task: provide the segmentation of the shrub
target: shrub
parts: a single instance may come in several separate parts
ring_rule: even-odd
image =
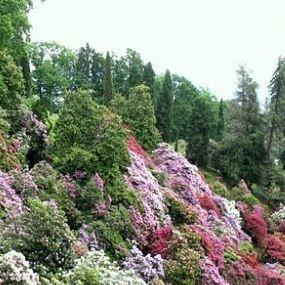
[[[216,213],[217,217],[220,218],[221,218],[221,214],[220,211],[217,206],[215,202],[209,195],[205,194],[201,196],[200,195],[199,200],[201,207],[208,211],[210,210]]]
[[[256,275],[257,273],[257,285],[285,285],[285,281],[284,277],[279,274],[275,272],[262,267],[263,268],[258,269]]]
[[[139,248],[135,246],[134,245],[124,263],[125,268],[128,269],[133,269],[138,274],[148,283],[152,281],[152,280],[156,278],[160,278],[164,277],[163,262],[164,262],[160,255],[157,255],[153,257],[149,254],[148,253],[145,257]]]
[[[118,171],[123,170],[128,166],[130,160],[126,144],[126,134],[123,128],[122,123],[120,118],[109,111],[106,107],[96,104],[92,99],[90,93],[83,91],[79,91],[76,93],[70,93],[66,96],[64,105],[61,111],[54,130],[55,136],[54,149],[54,153],[57,157],[56,162],[59,167],[63,172],[74,173],[79,170],[84,171],[89,175],[99,172],[106,181],[112,180],[118,173]]]
[[[29,262],[27,262],[24,256],[20,253],[12,250],[3,255],[0,255],[0,284],[7,285],[19,284],[20,285],[38,285],[40,284],[39,280],[39,276],[35,273],[30,268]]]
[[[191,207],[189,206],[182,202],[182,201],[170,196],[166,196],[165,203],[168,209],[168,212],[175,225],[179,226],[183,224],[193,224],[197,221],[197,216],[193,209],[189,208]]]
[[[247,211],[244,213],[245,225],[246,230],[258,241],[261,242],[263,238],[267,236],[268,231],[267,227],[267,223],[265,220],[263,213],[263,208],[259,206],[255,206],[253,210],[250,212]]]
[[[153,255],[159,254],[163,257],[167,257],[169,254],[170,246],[170,242],[173,236],[173,228],[170,226],[165,226],[167,227],[157,229],[151,238],[150,245],[150,251],[152,254]]]
[[[175,253],[175,256],[170,260],[165,262],[165,267],[166,281],[174,285],[201,285],[202,271],[200,267],[201,255],[197,252],[190,248],[184,247]]]
[[[146,150],[151,151],[157,146],[160,138],[159,132],[156,127],[156,123],[155,112],[152,102],[148,87],[142,85],[131,88],[128,100],[123,100],[121,97],[115,98],[111,104],[113,110],[121,115],[124,122],[132,131],[140,143]]]
[[[276,236],[272,235],[269,235],[264,239],[263,244],[266,251],[267,256],[273,261],[285,261],[285,243],[282,241]]]
[[[255,285],[256,283],[256,278],[254,272],[250,266],[245,263],[241,261],[237,261],[229,264],[226,264],[224,270],[222,270],[223,275],[228,282],[233,285],[245,285],[243,284],[250,285]]]
[[[89,272],[95,273],[94,269],[96,269],[100,277],[100,284],[110,284],[123,285],[127,284],[138,285],[144,285],[146,284],[143,280],[136,276],[132,270],[122,270],[117,267],[116,263],[111,262],[111,260],[105,255],[103,251],[92,251],[87,253],[84,257],[76,261],[76,266],[71,272],[66,275],[69,278],[75,274],[73,273],[79,272],[86,271],[87,268]]]
[[[54,272],[61,268],[65,269],[71,267],[74,261],[73,244],[74,237],[68,226],[63,212],[61,211],[53,204],[36,200],[29,200],[27,211],[22,215],[17,235],[10,233],[5,236],[4,237],[5,246],[16,250],[23,253],[30,262],[33,267],[38,270],[43,266],[47,268],[50,271]]]

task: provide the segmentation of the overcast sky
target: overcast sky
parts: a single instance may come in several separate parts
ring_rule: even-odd
[[[34,8],[30,15],[32,26],[32,41],[55,41],[71,48],[78,48],[88,42],[97,50],[103,52],[110,50],[119,55],[123,54],[127,48],[132,48],[140,53],[145,62],[151,61],[157,73],[161,73],[166,69],[190,79],[195,85],[210,89],[219,98],[231,98],[234,93],[236,81],[235,71],[240,63],[246,63],[253,71],[253,76],[260,85],[259,93],[261,103],[267,95],[267,86],[274,70],[279,55],[285,55],[285,0],[280,0],[48,0],[44,3],[36,3]]]

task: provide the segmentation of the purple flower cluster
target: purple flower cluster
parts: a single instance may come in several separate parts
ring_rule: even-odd
[[[145,257],[143,254],[140,249],[136,246],[133,246],[128,257],[126,259],[124,263],[125,268],[129,270],[130,269],[134,270],[137,274],[138,274],[148,283],[150,283],[153,279],[157,277],[160,278],[164,277],[163,260],[163,258],[159,255],[157,255],[153,257],[149,254],[148,253]]]
[[[96,186],[102,191],[103,191],[105,187],[105,183],[104,181],[98,173],[96,173],[92,178],[92,180],[95,185]]]
[[[68,191],[70,197],[74,199],[75,197],[76,199],[76,187],[74,182],[72,178],[69,174],[68,174],[64,176],[65,184],[66,187]]]
[[[23,209],[23,205],[21,200],[19,196],[16,193],[16,192],[11,186],[13,180],[11,176],[0,171],[0,205],[8,212],[13,215],[16,215],[21,213]]]
[[[47,141],[48,138],[47,133],[47,129],[46,127],[38,118],[33,112],[29,111],[23,111],[22,117],[21,120],[22,125],[25,129],[28,135],[35,135],[41,138],[45,141]]]
[[[79,241],[86,245],[89,249],[97,249],[99,248],[98,243],[97,237],[95,232],[89,233],[88,228],[89,230],[89,226],[85,224],[84,224],[81,228],[79,232]]]

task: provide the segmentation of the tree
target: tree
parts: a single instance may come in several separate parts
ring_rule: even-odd
[[[156,121],[154,107],[149,92],[149,88],[144,85],[140,85],[130,89],[129,97],[126,101],[123,96],[117,95],[110,105],[113,110],[121,116],[125,124],[129,127],[136,137],[141,145],[148,151],[152,151],[158,144],[160,137],[159,132],[156,127]]]
[[[128,86],[129,88],[134,87],[143,83],[143,62],[140,56],[140,54],[135,51],[131,49],[127,49],[127,59],[129,71],[128,84]]]
[[[74,89],[74,67],[76,60],[76,56],[74,52],[62,46],[52,42],[50,43],[42,42],[44,43],[34,43],[31,48],[30,55],[33,70],[31,75],[34,83],[34,94],[37,94],[39,99],[33,107],[35,112],[42,120],[48,118],[48,113],[54,113],[59,111],[63,97],[63,95],[66,91],[70,91]]]
[[[272,154],[272,149],[275,137],[277,140],[277,132],[284,132],[284,122],[285,118],[284,114],[285,104],[285,58],[279,57],[278,64],[269,85],[270,97],[269,107],[268,122],[269,126],[268,130],[267,155],[269,159]]]
[[[264,141],[265,143],[265,137],[264,120],[260,113],[257,97],[257,84],[250,75],[249,71],[242,65],[237,72],[238,76],[238,85],[236,97],[231,103],[229,107],[230,120],[229,131],[225,136],[218,148],[212,160],[215,168],[219,169],[223,175],[233,183],[237,183],[240,179],[244,179],[248,182],[253,183],[259,183],[264,166],[264,162],[266,155]]]
[[[205,96],[199,95],[195,100],[189,117],[188,132],[187,146],[186,151],[186,155],[187,159],[200,166],[206,166],[208,161],[208,150],[210,135],[211,127],[211,123],[213,119],[213,115],[211,111],[211,106],[209,102]]]
[[[80,90],[78,92],[70,93],[66,96],[64,105],[59,115],[54,131],[55,135],[54,148],[54,153],[56,157],[56,163],[62,172],[74,173],[77,171],[85,171],[88,175],[92,175],[98,172],[102,175],[104,179],[109,181],[116,177],[120,171],[125,169],[129,163],[129,156],[126,144],[126,134],[123,128],[121,120],[118,116],[110,112],[106,107],[99,105],[93,101],[89,92]]]
[[[111,65],[111,60],[109,52],[107,52],[106,60],[105,63],[104,82],[104,86],[103,93],[104,101],[106,104],[111,100],[113,99],[114,95],[113,83]]]
[[[167,70],[165,74],[162,89],[160,93],[157,105],[157,124],[158,128],[161,132],[163,141],[168,142],[170,142],[172,138],[172,134],[173,106],[173,95],[172,80],[170,72]]]
[[[187,139],[188,135],[188,131],[189,115],[191,111],[194,100],[199,96],[199,91],[190,81],[183,77],[175,75],[173,75],[173,83],[174,87],[173,92],[174,96],[173,115],[173,122],[175,133],[176,139]]]
[[[144,84],[149,88],[149,92],[151,96],[153,102],[154,104],[156,100],[155,95],[154,89],[155,79],[155,73],[153,69],[152,65],[149,61],[144,67],[143,80]]]
[[[225,128],[224,114],[223,107],[224,104],[222,99],[220,100],[219,111],[218,123],[217,132],[217,139],[220,140],[224,137],[223,136]]]
[[[12,117],[15,119],[13,111],[17,110],[24,94],[24,82],[21,70],[15,63],[12,57],[6,52],[0,50],[0,107],[9,111],[9,116],[10,120]]]

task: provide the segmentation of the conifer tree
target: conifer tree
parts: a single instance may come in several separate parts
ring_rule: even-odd
[[[225,127],[224,116],[223,104],[223,100],[222,99],[220,100],[219,111],[218,123],[217,130],[217,139],[220,140],[222,139]]]
[[[172,129],[173,101],[173,97],[172,80],[170,72],[167,70],[165,74],[162,89],[160,93],[159,98],[157,104],[157,124],[158,128],[161,132],[163,141],[168,142],[170,142],[172,138]]]
[[[111,65],[111,58],[109,52],[107,52],[106,60],[105,64],[104,77],[104,87],[103,92],[104,102],[107,103],[111,100],[113,99],[114,95],[113,83]]]
[[[268,158],[271,156],[273,144],[274,137],[277,131],[281,131],[284,127],[284,123],[285,117],[284,113],[285,103],[285,59],[280,56],[277,67],[270,82],[269,89],[270,93],[269,112],[268,121],[269,127],[268,131],[267,154]]]
[[[213,119],[210,103],[205,96],[201,95],[195,99],[189,118],[187,146],[186,151],[186,155],[187,159],[200,166],[206,166],[208,161],[208,150],[210,135],[211,127],[211,123]]]
[[[155,83],[155,73],[153,69],[152,65],[149,61],[144,67],[143,81],[145,85],[149,88],[149,90],[153,103],[155,103],[154,85]]]

